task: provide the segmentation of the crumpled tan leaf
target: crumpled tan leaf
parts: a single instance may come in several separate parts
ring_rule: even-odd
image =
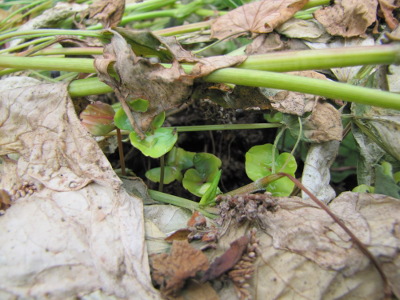
[[[244,207],[248,216],[253,216],[253,224],[258,224],[262,229],[257,232],[260,246],[259,251],[261,258],[256,263],[255,277],[249,282],[252,295],[263,295],[263,299],[336,299],[340,298],[347,299],[359,298],[364,299],[381,299],[383,292],[382,279],[369,260],[350,240],[349,236],[321,209],[310,200],[302,200],[293,196],[292,198],[274,198],[278,206],[273,210],[265,210],[261,213],[257,213],[257,208],[248,203]],[[400,295],[400,226],[400,203],[397,199],[382,195],[345,192],[331,202],[330,208],[353,232],[367,247],[380,262],[396,296]],[[251,225],[247,222],[237,224],[235,220],[236,216],[245,213],[236,211],[224,213],[227,217],[224,222],[229,230],[221,237],[218,245],[224,245],[244,234]],[[222,299],[226,299],[231,293],[228,287],[219,293]]]
[[[224,39],[228,37],[235,37],[246,34],[250,32],[254,35],[272,32],[275,28],[289,19],[309,1],[307,0],[264,0],[246,4],[235,9],[225,15],[218,18],[212,23],[211,30],[211,38]]]
[[[105,46],[103,57],[96,58],[94,64],[101,80],[112,87],[121,103],[129,99],[134,99],[141,98],[149,101],[149,106],[147,111],[142,113],[132,111],[130,115],[134,118],[130,120],[136,132],[141,133],[146,131],[154,117],[163,111],[178,106],[190,95],[193,79],[185,73],[177,61],[174,61],[171,68],[165,68],[161,65],[157,63],[151,63],[148,59],[136,56],[135,54],[122,36],[115,31],[110,44]],[[115,71],[118,75],[118,80],[112,75],[108,73],[108,69],[112,64]]]
[[[340,112],[332,105],[326,102],[317,102],[317,103],[309,117],[307,117],[303,125],[303,133],[305,138],[313,142],[319,143],[333,140],[340,141],[342,140],[343,127],[342,125]]]
[[[68,94],[66,84],[42,84],[34,85],[28,81],[28,86],[9,89],[0,87],[0,151],[2,156],[0,189],[6,190],[12,197],[12,205],[0,219],[0,232],[1,255],[0,273],[2,277],[0,285],[0,298],[72,299],[97,292],[104,296],[129,299],[160,299],[151,284],[148,261],[144,240],[143,207],[141,199],[127,195],[108,161],[92,138],[80,123]]]
[[[120,22],[122,18],[124,12],[125,6],[125,0],[115,0],[111,1],[105,0],[97,0],[90,5],[89,10],[89,17],[97,20],[106,28],[113,27],[117,26]]]
[[[367,28],[375,22],[378,2],[375,0],[336,0],[333,6],[324,7],[316,11],[314,14],[315,19],[319,21],[331,35],[337,35],[347,37],[364,36]]]

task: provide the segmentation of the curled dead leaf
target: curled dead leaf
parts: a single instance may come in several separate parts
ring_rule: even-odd
[[[367,28],[376,21],[376,13],[378,4],[377,0],[336,0],[334,6],[325,7],[318,10],[314,13],[314,17],[320,22],[331,35],[337,35],[347,37],[364,36]]]
[[[255,35],[262,33],[267,33],[272,32],[275,28],[289,19],[309,1],[307,0],[264,0],[246,4],[235,9],[225,15],[218,18],[212,23],[211,30],[211,38],[224,39],[231,37],[235,37],[246,34],[249,32]]]
[[[94,64],[101,80],[113,88],[125,111],[135,131],[140,135],[148,129],[152,120],[160,113],[168,109],[178,106],[190,95],[193,79],[185,73],[177,61],[174,61],[171,68],[166,68],[157,63],[152,63],[149,59],[137,56],[132,50],[130,46],[120,34],[114,31],[110,31],[114,34],[109,45],[105,46],[103,57],[96,58]],[[146,112],[138,112],[130,111],[128,105],[124,105],[128,99],[136,99],[139,98],[144,99],[149,101],[149,106]],[[114,74],[110,74],[107,69],[112,65],[119,78],[117,80]]]
[[[393,12],[394,10],[399,8],[400,6],[400,1],[396,0],[378,0],[380,9],[383,14],[386,23],[391,30],[393,30],[397,28],[399,24],[399,20],[394,17]]]
[[[230,248],[220,256],[216,258],[209,268],[205,273],[202,279],[203,282],[214,279],[220,276],[224,273],[231,269],[238,263],[247,247],[248,243],[249,243],[250,239],[246,234],[231,243]]]

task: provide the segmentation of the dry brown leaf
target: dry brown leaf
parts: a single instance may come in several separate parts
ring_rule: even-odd
[[[378,0],[336,0],[334,6],[325,7],[318,10],[314,13],[314,17],[320,22],[331,35],[337,35],[347,37],[364,36],[366,29],[376,21],[376,16]]]
[[[378,0],[380,9],[382,12],[386,23],[391,30],[392,30],[396,29],[399,24],[399,20],[394,17],[393,12],[394,10],[399,8],[400,6],[400,1],[398,0]]]
[[[11,205],[11,197],[7,191],[3,189],[0,189],[0,210],[4,210],[8,209]]]
[[[211,38],[224,39],[228,37],[236,37],[250,32],[254,35],[272,32],[277,27],[289,19],[309,1],[307,0],[264,0],[243,5],[233,10],[227,14],[218,18],[212,23],[211,30]]]
[[[183,287],[187,279],[194,277],[199,271],[204,271],[208,269],[209,263],[207,257],[200,251],[194,248],[186,241],[179,241],[175,240],[173,243],[170,254],[163,253],[151,256],[150,259],[152,270],[152,278],[160,287],[162,293],[167,296],[171,296],[177,294]]]
[[[113,27],[117,26],[120,22],[122,18],[124,12],[125,6],[125,0],[115,0],[111,1],[107,0],[98,0],[89,6],[89,17],[97,20],[106,28]]]
[[[278,206],[273,210],[259,210],[264,201],[252,208],[247,205],[242,206],[242,211],[238,211],[231,203],[225,206],[224,228],[229,230],[220,238],[219,245],[224,244],[241,236],[249,229],[249,224],[238,223],[237,214],[253,214],[254,218],[248,218],[258,223],[262,229],[257,231],[257,237],[260,241],[260,251],[261,259],[256,262],[256,271],[250,286],[252,294],[267,300],[275,299],[382,299],[383,293],[382,281],[377,271],[366,256],[352,243],[348,235],[323,211],[310,200],[303,200],[296,197],[290,198],[271,198]],[[400,203],[397,199],[380,195],[345,192],[331,202],[330,208],[353,232],[367,247],[380,262],[396,296],[400,295],[400,215]],[[227,288],[219,293],[222,299],[231,299],[231,289]]]
[[[215,279],[231,269],[238,263],[247,247],[248,242],[249,243],[250,239],[246,234],[231,243],[230,248],[222,255],[214,260],[204,275],[202,279],[203,282]]]
[[[103,57],[96,58],[94,63],[101,80],[112,87],[121,103],[127,100],[141,98],[149,101],[149,108],[145,113],[132,112],[133,120],[130,120],[135,131],[139,134],[146,131],[154,117],[163,111],[178,106],[190,95],[192,82],[192,78],[186,74],[177,61],[174,61],[171,68],[165,68],[161,65],[157,63],[151,63],[148,59],[136,56],[130,47],[122,36],[116,32],[113,32],[114,35],[110,44],[105,47]],[[109,74],[107,69],[112,63],[115,70],[120,80]]]
[[[305,138],[309,139],[310,141],[318,143],[330,141],[334,140],[341,141],[342,137],[343,128],[341,120],[341,116],[339,112],[335,107],[330,104],[325,102],[321,103],[318,102],[313,111],[311,115],[307,119],[303,126],[304,134]]]

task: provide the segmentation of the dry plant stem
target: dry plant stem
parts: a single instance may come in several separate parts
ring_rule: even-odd
[[[137,125],[134,119],[130,108],[125,99],[119,90],[115,90],[115,94],[117,95],[118,100],[119,100],[124,111],[127,116],[128,120],[129,120],[131,125],[135,130],[135,132],[139,135],[142,140],[143,138],[144,140],[145,136],[142,131]]]
[[[121,169],[121,173],[124,177],[126,175],[125,162],[123,150],[122,139],[121,132],[119,128],[116,129],[117,135],[118,146],[119,154]]]
[[[344,223],[341,219],[334,214],[329,208],[314,195],[297,179],[290,175],[286,173],[281,172],[276,174],[278,175],[285,176],[289,178],[293,183],[303,191],[322,209],[347,233],[350,237],[353,243],[357,245],[357,246],[364,255],[369,258],[372,263],[375,267],[383,280],[385,297],[387,299],[391,299],[392,291],[388,279],[383,271],[379,262],[367,248],[355,235]]]

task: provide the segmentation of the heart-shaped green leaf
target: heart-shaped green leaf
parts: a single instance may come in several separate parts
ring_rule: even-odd
[[[153,134],[145,133],[145,138],[142,140],[134,130],[129,134],[130,140],[133,146],[140,150],[144,155],[156,158],[160,157],[171,150],[177,140],[178,136],[174,128],[170,128],[163,127],[155,130]]]
[[[182,181],[183,186],[192,193],[200,197],[204,195],[204,194],[212,184],[214,177],[218,175],[219,169],[221,165],[221,160],[217,157],[211,154],[207,153],[199,153],[194,155],[193,162],[195,168],[190,169],[185,172],[184,177]]]
[[[283,153],[279,155],[278,150],[271,144],[253,146],[246,154],[246,160],[245,165],[246,173],[251,180],[255,181],[269,175],[281,172],[285,172],[293,176],[297,168],[297,164],[295,158],[289,153]],[[293,189],[294,184],[291,180],[285,177],[277,180],[271,183],[267,186],[267,191],[271,192],[275,196],[289,196]]]
[[[193,167],[193,159],[196,153],[194,152],[187,151],[183,149],[178,147],[174,147],[168,154],[166,160],[166,165],[171,166],[175,166],[180,169],[183,170]]]

